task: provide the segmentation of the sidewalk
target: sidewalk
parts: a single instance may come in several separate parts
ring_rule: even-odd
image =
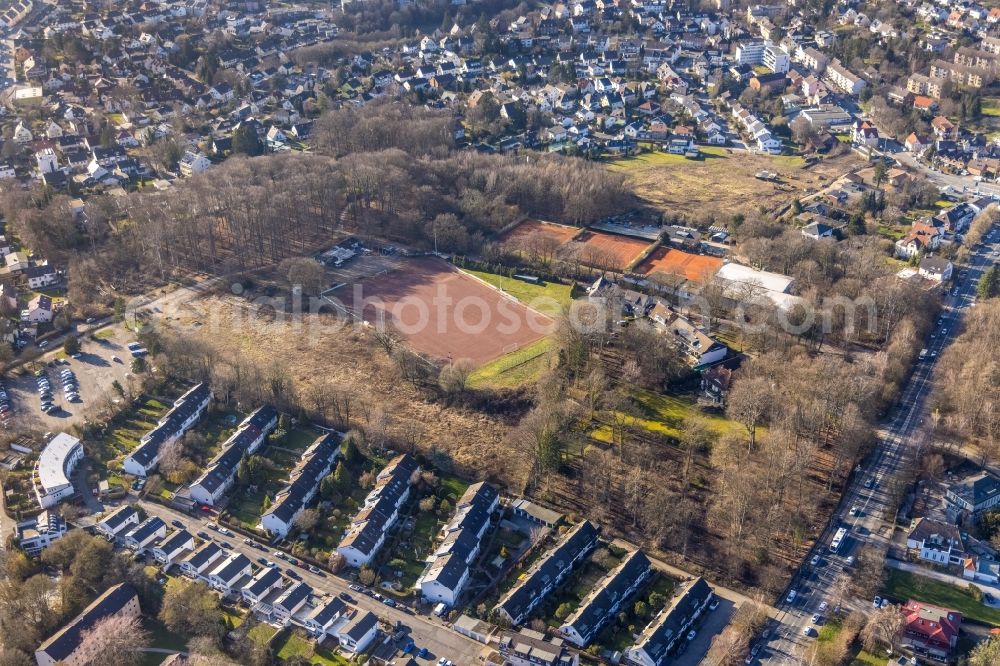
[[[1000,607],[1000,587],[976,581],[926,568],[918,564],[887,558],[885,562],[887,567],[922,576],[963,588],[967,588],[970,583],[974,584],[985,592],[993,595],[997,600],[996,604],[983,604],[993,607]]]

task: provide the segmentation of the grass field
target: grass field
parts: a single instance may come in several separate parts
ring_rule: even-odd
[[[693,160],[660,152],[644,154],[612,162],[608,168],[625,174],[637,192],[651,203],[663,209],[697,211],[702,216],[715,213],[730,218],[735,212],[777,207],[831,182],[857,164],[857,159],[850,155],[827,158],[807,169],[802,157],[757,155],[718,147],[699,147],[704,159]],[[779,173],[780,183],[764,182],[754,177],[761,169]]]
[[[304,659],[313,665],[334,666],[346,665],[352,663],[338,655],[324,649],[316,649],[313,642],[297,631],[289,631],[286,635],[278,640],[275,646],[278,659],[284,662],[296,658]]]
[[[981,113],[983,116],[996,117],[1000,117],[1000,98],[992,97],[987,97],[982,100],[981,107]]]
[[[539,284],[533,284],[526,281],[485,272],[463,269],[464,271],[508,294],[530,307],[550,316],[556,316],[571,303],[572,286],[550,282]]]
[[[549,366],[549,353],[553,344],[551,338],[545,338],[497,359],[480,367],[471,374],[467,384],[472,388],[517,388],[536,381]]]
[[[1000,609],[989,608],[975,599],[967,589],[925,577],[897,570],[890,570],[884,589],[885,593],[894,601],[904,602],[910,598],[961,612],[966,619],[1000,628]]]
[[[742,431],[742,426],[720,415],[702,412],[692,400],[687,397],[662,395],[643,390],[637,390],[633,395],[638,405],[639,416],[630,418],[627,422],[634,427],[671,438],[678,438],[685,419],[694,415],[699,415],[706,420],[710,428],[720,435],[730,432]],[[596,440],[609,443],[613,440],[611,425],[601,425],[590,434]]]

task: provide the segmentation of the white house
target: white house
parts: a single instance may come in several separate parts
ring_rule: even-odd
[[[129,532],[124,537],[124,542],[127,547],[140,552],[150,546],[154,541],[164,538],[166,534],[166,523],[160,518],[155,516],[149,518]]]
[[[46,510],[35,516],[17,524],[15,528],[16,537],[21,549],[30,556],[38,556],[43,550],[66,534],[67,528],[65,520],[58,514],[52,511]]]
[[[54,316],[52,299],[44,294],[38,294],[32,300],[28,302],[27,307],[21,311],[20,318],[22,322],[31,323],[40,323],[53,321]]]
[[[208,541],[179,563],[180,568],[183,574],[191,578],[199,579],[205,576],[206,571],[210,571],[217,561],[224,553],[223,549],[213,541]]]
[[[949,261],[941,257],[935,256],[925,256],[920,262],[918,270],[919,275],[938,282],[942,282],[950,280],[953,272],[953,264]]]
[[[589,592],[575,612],[567,618],[558,631],[567,640],[580,648],[586,647],[608,621],[613,618],[639,587],[652,573],[651,563],[642,551],[636,550],[631,553],[594,588]]]
[[[494,609],[495,613],[514,626],[522,624],[534,610],[572,571],[597,545],[599,534],[596,528],[588,521],[584,520],[571,529],[557,546],[539,560],[520,578],[519,582],[504,595]]]
[[[293,584],[284,591],[272,604],[272,618],[280,624],[287,624],[296,613],[305,605],[312,593],[312,588],[304,582],[298,581]]]
[[[952,564],[962,564],[965,559],[965,549],[960,530],[954,525],[921,517],[916,522],[907,537],[906,545],[908,549],[916,552],[919,559],[945,565]]]
[[[210,167],[211,163],[207,157],[201,153],[187,150],[179,161],[179,170],[181,175],[187,177],[201,173],[205,171]]]
[[[175,401],[173,406],[160,420],[157,426],[141,438],[140,445],[123,461],[123,471],[128,474],[144,477],[158,465],[161,447],[173,442],[182,436],[196,423],[207,408],[211,397],[211,393],[206,383],[198,383]]]
[[[332,634],[332,629],[344,620],[350,610],[344,602],[335,596],[324,603],[318,605],[302,619],[302,623],[309,633],[318,640]]]
[[[183,528],[174,532],[154,547],[153,546],[152,552],[154,559],[162,565],[168,566],[194,548],[194,537]]]
[[[351,620],[338,630],[336,636],[342,648],[347,651],[356,654],[364,652],[377,635],[378,625],[378,617],[370,611],[359,611]]]
[[[258,450],[271,432],[276,428],[278,421],[278,413],[272,408],[266,405],[257,409],[245,419],[223,445],[222,450],[210,464],[206,470],[190,487],[190,495],[192,499],[206,505],[213,506],[229,489],[235,481],[238,468],[241,461]]]
[[[244,555],[240,553],[233,553],[215,567],[208,576],[209,585],[227,597],[242,579],[250,576],[252,571],[251,561]]]
[[[24,272],[29,287],[34,290],[37,290],[53,284],[58,281],[58,273],[54,267],[46,263],[43,263],[27,267]]]
[[[638,640],[625,653],[625,662],[630,666],[662,666],[669,663],[680,647],[684,646],[686,635],[698,619],[706,610],[714,597],[712,590],[704,579],[699,577],[674,596],[669,605],[656,616],[643,631]]]
[[[338,546],[337,551],[342,554],[350,565],[358,567],[369,563],[383,543],[387,532],[395,523],[399,509],[409,496],[411,479],[420,468],[416,460],[406,454],[401,454],[392,460],[378,475],[375,488],[368,495],[363,506],[355,516],[347,533]]]
[[[32,479],[35,493],[40,507],[44,509],[54,506],[63,499],[74,494],[74,488],[70,477],[84,454],[82,443],[76,438],[66,433],[59,433],[48,442],[43,449],[35,466],[35,472]]]
[[[257,573],[240,591],[242,597],[252,608],[274,590],[279,589],[283,586],[284,580],[279,570],[275,567],[265,566],[260,569]]]
[[[442,538],[429,557],[428,566],[417,582],[423,599],[431,603],[444,603],[450,607],[455,605],[469,578],[471,564],[479,553],[481,541],[490,523],[491,517],[499,503],[499,495],[495,489],[483,482],[469,487],[457,503],[454,517],[441,531]]]
[[[95,530],[107,538],[112,539],[117,536],[126,532],[133,527],[139,525],[139,513],[132,505],[123,505],[107,516],[95,525]]]
[[[271,534],[283,537],[287,535],[297,517],[315,496],[320,482],[333,468],[341,454],[339,437],[331,432],[320,437],[303,452],[302,457],[290,474],[288,485],[277,494],[269,509],[261,518],[261,526]]]

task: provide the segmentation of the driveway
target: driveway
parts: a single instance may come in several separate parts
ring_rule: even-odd
[[[737,605],[726,599],[720,599],[720,604],[715,611],[710,611],[701,624],[697,629],[697,634],[694,640],[690,642],[684,652],[673,659],[672,663],[678,666],[697,666],[702,660],[708,651],[714,638],[729,622],[735,612]]]

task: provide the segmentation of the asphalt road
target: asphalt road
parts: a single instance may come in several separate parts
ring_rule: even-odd
[[[277,562],[283,571],[287,568],[293,568],[301,579],[310,585],[316,595],[348,593],[353,599],[353,605],[361,609],[368,610],[393,623],[399,621],[414,641],[417,650],[426,646],[429,652],[428,658],[415,660],[421,664],[435,664],[439,658],[445,657],[457,664],[468,665],[481,663],[480,655],[486,650],[486,646],[455,632],[446,624],[434,616],[421,615],[412,610],[389,607],[367,595],[349,589],[350,582],[327,573],[320,575],[311,573],[305,568],[292,565],[275,557],[273,549],[267,547],[266,543],[244,544],[242,535],[235,534],[229,538],[205,527],[210,519],[197,517],[153,503],[139,501],[147,514],[161,517],[168,524],[175,520],[180,520],[192,534],[203,531],[209,534],[217,543],[228,542],[234,551],[243,553],[258,566],[257,560],[262,557]]]
[[[828,592],[837,575],[850,569],[846,560],[866,544],[887,548],[893,526],[883,520],[890,503],[889,491],[891,478],[902,466],[913,434],[924,418],[925,400],[931,389],[936,355],[929,355],[926,360],[918,363],[897,404],[885,421],[875,452],[864,461],[846,490],[839,509],[795,576],[789,589],[797,591],[791,603],[786,596],[777,604],[779,625],[758,657],[760,664],[795,664],[813,639],[804,635],[804,629],[812,626],[812,618],[824,601],[832,605]],[[977,281],[985,268],[998,260],[992,253],[1000,249],[1000,243],[988,244],[970,256],[966,277],[960,282],[958,296],[947,295],[943,314],[946,318],[923,345],[930,351],[939,354],[957,334],[958,322],[964,311],[973,304]],[[830,552],[830,542],[839,527],[849,528],[849,537],[839,552]],[[855,600],[851,605],[862,609],[871,608],[871,600]],[[859,508],[856,516],[849,515],[852,507]]]

